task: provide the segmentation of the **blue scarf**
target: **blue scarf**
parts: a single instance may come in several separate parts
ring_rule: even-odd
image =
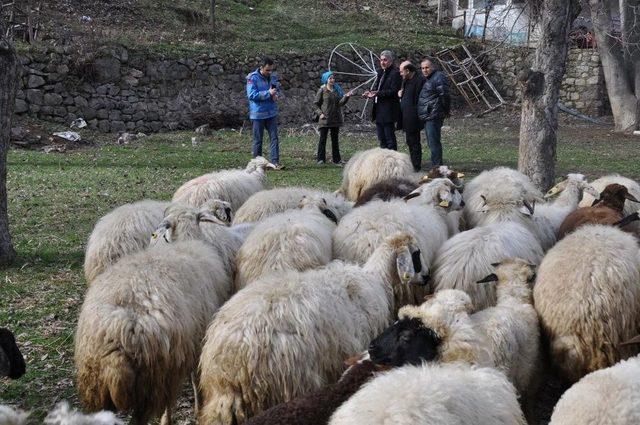
[[[323,73],[321,77],[321,82],[326,85],[328,81],[329,77],[333,75],[333,71],[328,71],[324,73]],[[344,96],[344,92],[340,85],[336,83],[334,83],[333,87],[337,94],[338,94],[339,98],[342,98]]]

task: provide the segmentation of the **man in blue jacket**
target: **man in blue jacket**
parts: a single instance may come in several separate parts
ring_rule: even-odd
[[[425,132],[431,153],[431,167],[441,166],[443,163],[441,137],[441,129],[445,118],[449,116],[450,110],[450,100],[449,87],[446,75],[435,67],[434,61],[428,58],[422,61],[421,66],[422,72],[426,79],[419,96],[418,101],[418,116],[424,123]]]
[[[272,74],[274,63],[271,58],[264,57],[259,68],[246,76],[246,90],[249,103],[249,116],[253,125],[253,140],[252,153],[253,157],[262,156],[263,135],[265,127],[269,133],[270,145],[270,161],[275,164],[278,171],[284,167],[279,163],[279,146],[277,120],[278,110],[276,102],[281,95],[280,85],[276,76]]]

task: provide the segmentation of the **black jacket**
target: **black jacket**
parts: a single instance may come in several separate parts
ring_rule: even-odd
[[[398,70],[394,65],[385,70],[379,69],[377,72],[377,78],[373,87],[377,92],[372,111],[372,120],[378,123],[397,123],[400,119],[400,102],[397,94],[401,87],[402,79]]]
[[[400,101],[402,116],[402,129],[406,132],[414,132],[422,130],[423,125],[418,116],[418,100],[423,86],[425,82],[425,77],[417,71],[410,80],[404,80],[402,85],[403,93]]]
[[[423,121],[442,119],[449,115],[450,109],[450,101],[449,88],[447,78],[441,71],[437,70],[427,77],[420,94],[418,104],[418,112],[419,118]]]

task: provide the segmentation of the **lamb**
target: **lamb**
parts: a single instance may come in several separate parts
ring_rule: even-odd
[[[162,220],[164,210],[170,204],[167,202],[148,200],[123,205],[113,210],[101,218],[95,226],[87,243],[84,264],[84,272],[86,280],[89,284],[109,266],[125,256],[142,250],[149,245],[149,236]]]
[[[494,305],[496,301],[496,292],[494,287],[489,285],[477,285],[476,282],[489,274],[493,271],[490,265],[514,257],[520,258],[531,264],[540,264],[544,255],[544,251],[537,238],[529,229],[518,223],[511,222],[497,223],[479,227],[458,234],[446,241],[439,249],[434,260],[432,279],[435,290],[450,289],[461,289],[470,295],[475,311],[481,310]]]
[[[379,182],[369,187],[360,194],[353,207],[359,207],[373,200],[391,201],[392,199],[403,198],[415,190],[419,185],[412,179],[395,177],[391,179]]]
[[[640,184],[634,180],[622,176],[617,174],[611,174],[595,180],[591,183],[598,193],[603,191],[609,184],[617,183],[626,187],[629,193],[637,199],[640,199]],[[598,198],[595,194],[587,193],[585,192],[581,201],[580,202],[579,207],[588,207],[593,204],[594,200]],[[626,216],[631,214],[637,210],[637,205],[635,205],[630,201],[626,201],[624,207],[623,214]],[[628,230],[635,232],[640,237],[640,223],[636,223],[630,225]]]
[[[359,152],[352,156],[344,168],[342,185],[337,192],[343,195],[349,200],[355,202],[366,189],[377,183],[382,182],[395,177],[400,178],[405,177],[409,177],[413,175],[413,168],[409,156],[406,154],[387,149],[379,148],[375,148]]]
[[[423,273],[429,273],[421,266],[416,241],[407,234],[395,234],[381,244],[363,267],[336,260],[322,268],[303,272],[289,271],[265,276],[237,293],[218,312],[208,329],[200,361],[200,382],[205,402],[198,422],[209,424],[226,424],[241,423],[250,417],[272,406],[319,389],[328,382],[334,382],[339,376],[343,359],[366,348],[370,340],[390,323],[394,308],[393,287],[420,281]]]
[[[640,355],[627,360],[623,360],[611,367],[593,372],[584,377],[563,394],[554,409],[550,425],[616,424],[635,424],[640,423]],[[628,342],[635,344],[640,343],[640,338],[636,337]]]
[[[88,290],[79,316],[75,342],[75,363],[78,371],[77,382],[80,398],[89,410],[108,409],[132,413],[134,423],[143,424],[164,411],[162,424],[171,424],[171,411],[184,379],[196,366],[206,327],[216,311],[231,295],[232,280],[213,246],[201,240],[193,239],[170,244],[161,244],[123,258],[96,278]],[[211,214],[201,212],[192,218],[197,221],[218,220]]]
[[[218,171],[203,175],[187,182],[177,189],[172,198],[172,202],[183,203],[197,207],[201,206],[210,199],[220,199],[231,203],[231,209],[235,212],[254,193],[267,188],[266,169],[274,169],[275,165],[269,162],[264,158],[259,156],[254,158],[249,162],[244,170],[235,169]]]
[[[391,424],[406,425],[410,424],[435,425],[525,425],[526,422],[519,407],[515,390],[502,373],[492,368],[480,368],[461,363],[431,365],[427,364],[417,366],[409,365],[383,373],[366,384],[333,414],[329,425],[350,425],[357,424],[380,425]]]
[[[593,206],[580,208],[568,215],[562,223],[558,232],[558,239],[561,239],[569,233],[582,226],[588,224],[601,224],[614,225],[623,219],[623,215],[625,200],[636,202],[640,202],[632,195],[628,191],[626,187],[616,183],[614,183],[605,187],[600,196],[599,200],[595,201]]]
[[[339,220],[351,210],[353,206],[353,202],[346,201],[343,196],[314,189],[303,187],[284,187],[273,189],[260,191],[252,195],[237,211],[234,218],[233,223],[235,225],[243,223],[257,223],[272,215],[283,212],[290,209],[296,209],[300,201],[303,197],[314,198],[322,198],[326,200],[328,207]]]
[[[237,271],[235,282],[235,289],[239,290],[266,274],[284,270],[295,270],[302,271],[322,266],[330,262],[332,258],[332,234],[336,226],[337,219],[329,209],[324,199],[311,199],[306,197],[301,201],[299,209],[286,211],[272,216],[259,223],[239,249],[236,257]]]
[[[483,219],[483,214],[479,211],[483,210],[485,203],[482,197],[492,194],[498,191],[506,195],[513,191],[512,199],[516,202],[521,202],[524,200],[527,204],[532,205],[538,201],[542,201],[543,195],[524,174],[512,169],[504,167],[499,167],[486,171],[484,171],[465,185],[464,198],[465,202],[464,215],[467,226],[471,228],[478,226]],[[505,197],[505,202],[509,199]]]
[[[24,359],[16,343],[15,338],[12,332],[5,328],[0,328],[0,377],[8,377],[11,379],[17,379],[24,375],[26,370],[26,367]]]
[[[554,363],[567,378],[574,382],[586,374],[612,365],[634,353],[627,347],[619,347],[620,343],[637,334],[640,329],[640,251],[634,237],[614,227],[599,225],[589,225],[578,229],[556,244],[547,254],[539,267],[537,280],[533,290],[534,302],[544,332],[549,340],[550,353]]]
[[[388,369],[384,366],[377,365],[369,360],[360,360],[350,366],[339,381],[320,390],[284,403],[279,404],[249,419],[244,425],[311,425],[326,424],[334,411],[358,390],[363,384],[371,379],[376,372]]]

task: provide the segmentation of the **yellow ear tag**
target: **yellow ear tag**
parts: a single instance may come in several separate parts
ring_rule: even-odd
[[[153,234],[152,232],[151,238],[153,239],[157,239],[158,236],[156,232],[154,232]]]
[[[441,207],[448,208],[450,206],[450,202],[447,200],[442,200],[441,202],[440,200],[439,206]]]

